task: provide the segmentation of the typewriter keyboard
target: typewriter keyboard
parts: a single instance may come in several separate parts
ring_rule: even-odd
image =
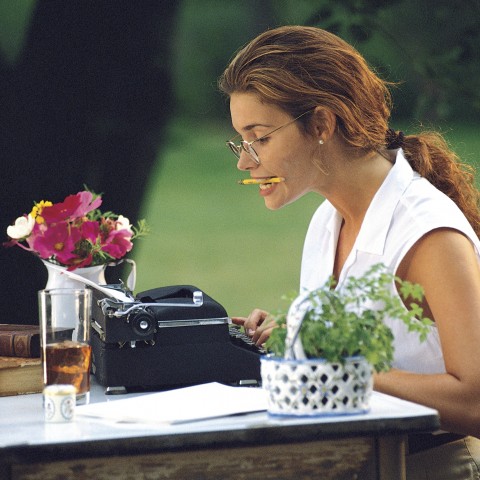
[[[262,347],[257,346],[246,334],[242,332],[238,326],[234,325],[229,325],[229,331],[230,339],[232,343],[246,349],[257,353],[261,355],[266,354],[266,350]]]

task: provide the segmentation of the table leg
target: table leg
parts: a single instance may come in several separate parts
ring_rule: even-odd
[[[382,436],[378,437],[377,442],[378,476],[378,480],[406,480],[406,453],[407,435],[404,434],[400,435],[396,435]]]

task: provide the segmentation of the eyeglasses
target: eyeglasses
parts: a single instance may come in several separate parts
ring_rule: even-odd
[[[260,160],[257,153],[253,147],[253,144],[269,136],[275,132],[287,126],[292,124],[305,115],[313,110],[313,108],[304,112],[292,120],[287,123],[280,126],[276,128],[270,132],[250,142],[242,140],[239,145],[234,144],[234,140],[241,134],[238,134],[230,140],[225,143],[231,150],[238,160],[241,154],[242,149],[252,158],[257,165],[260,165]]]

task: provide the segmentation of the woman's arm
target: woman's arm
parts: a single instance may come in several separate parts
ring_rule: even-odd
[[[471,242],[458,231],[447,229],[438,229],[424,236],[410,251],[403,261],[397,273],[403,279],[423,285],[425,293],[425,300],[438,329],[447,373],[431,375],[419,374],[396,370],[376,375],[374,384],[376,390],[429,406],[438,410],[440,414],[442,428],[449,431],[480,436],[480,268]]]

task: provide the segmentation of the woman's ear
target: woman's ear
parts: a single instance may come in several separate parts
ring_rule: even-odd
[[[313,133],[319,141],[322,140],[324,144],[332,137],[335,131],[337,123],[336,119],[336,115],[330,110],[323,107],[316,107],[313,113],[312,118]]]

